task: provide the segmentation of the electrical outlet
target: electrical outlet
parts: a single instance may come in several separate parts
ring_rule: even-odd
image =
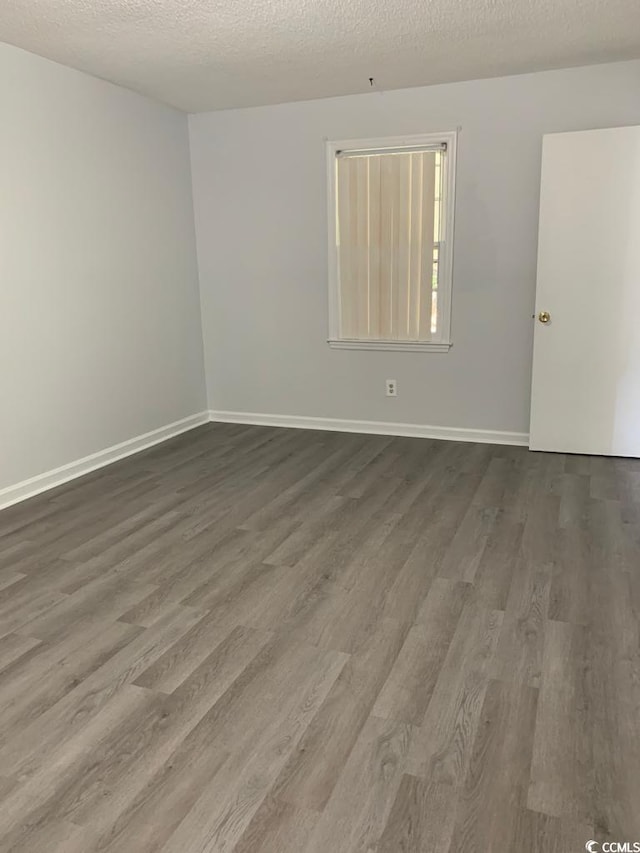
[[[397,397],[397,384],[395,379],[387,379],[385,383],[386,396],[391,397]]]

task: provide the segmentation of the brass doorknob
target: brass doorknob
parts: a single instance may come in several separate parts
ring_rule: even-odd
[[[550,323],[551,317],[550,313],[545,311],[541,311],[538,316],[539,323],[546,324]]]

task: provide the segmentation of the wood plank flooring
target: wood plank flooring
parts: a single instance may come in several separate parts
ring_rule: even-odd
[[[35,853],[441,853],[561,853],[583,850],[586,839],[640,842],[640,461],[533,453],[518,448],[229,425],[209,425],[0,513],[0,850]]]

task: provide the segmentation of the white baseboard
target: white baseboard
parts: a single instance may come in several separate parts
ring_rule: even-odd
[[[383,435],[432,438],[446,440],[524,446],[528,446],[528,435],[523,433],[373,421],[361,421],[286,415],[223,411],[210,411],[196,414],[105,449],[60,467],[0,490],[0,510],[160,443],[210,421],[219,422]]]
[[[205,411],[188,417],[125,441],[73,462],[0,490],[0,510],[7,507],[72,480],[123,458],[160,443],[210,421],[209,413]]]
[[[361,421],[286,415],[223,411],[209,411],[210,421],[282,427],[410,437],[419,437],[445,440],[506,445],[528,446],[528,433],[488,430],[373,421]]]

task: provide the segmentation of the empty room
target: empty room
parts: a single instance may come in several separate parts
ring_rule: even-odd
[[[640,9],[637,0],[354,0],[235,0],[4,0],[0,16],[0,853],[638,853],[640,849]]]

